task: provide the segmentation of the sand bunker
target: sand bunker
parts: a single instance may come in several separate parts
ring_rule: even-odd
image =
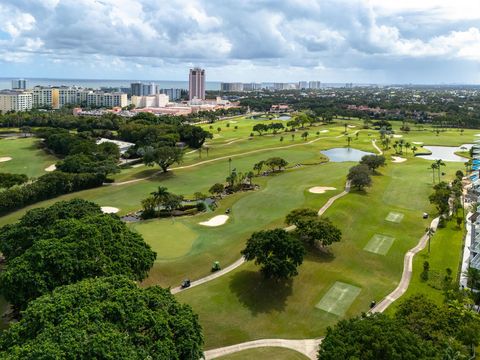
[[[106,206],[102,206],[101,209],[103,213],[108,214],[113,214],[118,212],[119,210],[118,208],[114,207]]]
[[[402,135],[394,134],[393,137],[396,138],[401,138],[404,136]]]
[[[326,133],[330,131],[326,129],[325,130],[321,130],[320,133]]]
[[[51,172],[56,170],[56,166],[57,165],[53,164],[44,169],[47,172]]]
[[[325,193],[326,191],[335,190],[337,189],[334,187],[323,187],[317,186],[309,189],[309,191],[310,193],[319,194]]]
[[[401,163],[407,161],[407,159],[405,158],[394,156],[392,156],[392,162],[397,163]]]
[[[348,128],[356,128],[356,126],[354,125],[347,125]]]
[[[10,157],[0,157],[0,162],[6,162],[12,160],[12,158]]]
[[[204,222],[200,222],[199,224],[205,226],[213,227],[220,226],[226,223],[226,222],[229,218],[229,216],[227,215],[219,215],[214,217],[209,220]]]
[[[238,121],[229,121],[229,123],[234,124],[238,123]]]
[[[417,145],[422,145],[425,143],[421,142],[412,142],[412,144]]]

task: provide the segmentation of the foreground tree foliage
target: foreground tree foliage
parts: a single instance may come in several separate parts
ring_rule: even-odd
[[[197,316],[188,305],[180,305],[168,290],[156,286],[142,289],[129,279],[121,276],[115,276],[84,280],[77,283],[57,288],[51,293],[32,301],[24,312],[21,320],[0,335],[0,358],[9,360],[32,359],[123,359],[127,360],[161,359],[196,360],[202,357],[203,337]]]
[[[12,187],[12,186],[19,185],[26,183],[28,179],[27,175],[23,174],[22,174],[0,173],[0,188],[4,188],[8,189]]]
[[[246,248],[241,252],[247,261],[255,260],[255,264],[260,265],[261,271],[266,278],[286,279],[298,275],[297,267],[302,264],[305,249],[302,243],[283,229],[276,229],[264,231],[256,232],[248,239]]]
[[[366,317],[359,317],[347,320],[342,320],[333,327],[327,329],[327,333],[320,347],[318,355],[318,360],[336,360],[351,359],[374,360],[409,360],[434,359],[433,355],[434,351],[426,342],[391,318],[381,314],[376,314]]]
[[[77,218],[75,213],[62,213],[56,210],[50,213],[61,213],[57,218],[48,219],[42,224],[35,226],[35,221],[43,216],[51,211],[42,209],[26,215],[19,223],[2,228],[1,247],[6,249],[6,268],[0,274],[0,290],[7,300],[18,309],[24,309],[29,301],[54,289],[55,287],[72,283],[91,277],[118,275],[125,275],[132,279],[143,281],[157,256],[144,241],[140,235],[131,231],[118,217],[100,213],[91,206],[91,212],[83,212],[83,216]],[[68,208],[71,202],[65,202],[61,206]]]
[[[360,162],[360,164],[366,165],[371,171],[375,172],[377,168],[384,166],[386,161],[385,156],[381,155],[367,155],[363,156]]]

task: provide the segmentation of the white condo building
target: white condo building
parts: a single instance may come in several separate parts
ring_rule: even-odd
[[[0,113],[4,113],[10,111],[24,111],[31,110],[33,105],[33,98],[31,92],[23,91],[0,91]]]
[[[135,106],[137,108],[159,108],[166,107],[169,102],[169,98],[168,95],[162,94],[155,94],[157,95],[149,96],[132,96],[131,100],[131,104]]]

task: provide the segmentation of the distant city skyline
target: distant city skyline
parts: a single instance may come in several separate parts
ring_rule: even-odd
[[[318,79],[324,83],[433,84],[451,83],[480,84],[480,2],[476,0],[445,1],[441,0],[406,1],[362,0],[288,0],[275,2],[259,0],[228,2],[217,0],[172,1],[159,3],[146,0],[116,1],[112,0],[94,1],[49,0],[42,2],[3,0],[0,5],[0,77],[22,77],[96,79],[135,79],[143,82],[152,79],[168,79],[174,81],[188,81],[188,68],[200,67],[206,69],[209,80],[221,82],[294,82]]]

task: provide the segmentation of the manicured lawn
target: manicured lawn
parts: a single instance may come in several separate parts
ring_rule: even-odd
[[[290,349],[274,347],[266,347],[264,348],[251,349],[220,357],[219,360],[239,360],[262,359],[289,360],[304,360],[309,359],[302,354]]]
[[[416,187],[424,187],[429,178],[429,173],[423,170],[428,162],[415,158],[405,172],[410,182],[392,182],[392,175],[399,164],[392,164],[382,170],[383,176],[375,176],[373,187],[366,193],[354,192],[338,200],[325,214],[343,230],[343,241],[333,245],[329,254],[311,250],[300,269],[299,275],[287,283],[277,283],[263,280],[256,266],[249,263],[222,277],[199,287],[190,289],[177,295],[179,300],[191,304],[199,316],[206,335],[207,348],[229,345],[248,340],[274,337],[285,338],[311,338],[321,336],[327,327],[336,323],[341,317],[315,307],[334,284],[340,282],[360,288],[360,292],[345,313],[346,318],[368,310],[371,300],[379,300],[395,288],[403,268],[403,257],[407,250],[414,246],[422,235],[430,220],[422,220],[422,211],[431,209],[426,191],[416,205],[423,210],[405,208],[395,204],[392,200],[384,201],[385,193],[390,190],[406,196],[410,191],[417,192]],[[384,255],[363,251],[365,246],[376,233],[396,238],[388,252]],[[405,214],[400,223],[389,222],[384,219],[391,211]],[[311,198],[306,198],[303,206],[316,207]],[[453,167],[445,170],[452,174],[457,170]]]
[[[19,138],[17,139],[0,139],[0,157],[11,157],[12,160],[5,162],[0,162],[0,172],[17,173],[25,174],[29,177],[38,177],[47,173],[44,169],[58,161],[57,157],[47,154],[45,151],[38,147],[39,140],[36,138]]]

